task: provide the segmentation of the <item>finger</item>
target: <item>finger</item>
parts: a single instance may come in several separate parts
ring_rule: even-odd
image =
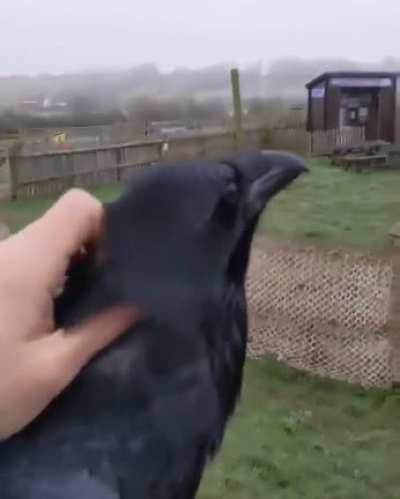
[[[11,351],[7,352],[7,346],[2,353],[2,369],[8,374],[0,379],[0,399],[2,403],[0,409],[0,441],[13,435],[38,416],[54,397],[54,390],[43,383],[44,375],[48,375],[46,364],[43,360],[43,356],[39,355],[39,350],[34,348],[30,343],[11,347]]]
[[[61,331],[36,341],[25,343],[17,353],[7,357],[9,364],[5,366],[9,375],[0,380],[0,398],[4,403],[0,410],[0,441],[13,435],[35,418],[69,385],[84,366],[93,356],[112,342],[138,320],[138,313],[130,308],[119,307],[111,309],[87,321],[83,324],[67,332]]]
[[[78,326],[66,331],[60,330],[44,339],[40,340],[44,346],[44,350],[52,353],[50,360],[52,367],[53,375],[51,377],[60,391],[67,386],[87,363],[97,354],[120,336],[139,320],[139,312],[131,307],[114,307],[106,311],[85,321]]]
[[[57,283],[63,276],[71,258],[75,254],[85,245],[97,239],[101,231],[103,216],[103,208],[101,203],[89,194],[77,189],[73,189],[60,198],[42,217],[19,233],[13,240],[14,246],[25,249],[29,248],[30,257],[29,261],[34,262],[36,273],[50,280],[52,284]]]
[[[39,219],[28,227],[26,231],[26,237],[32,237],[35,239],[42,238],[43,242],[48,241],[61,246],[62,250],[71,256],[86,243],[96,238],[100,231],[103,214],[103,209],[102,205],[98,200],[88,193],[79,189],[72,189],[65,194]]]

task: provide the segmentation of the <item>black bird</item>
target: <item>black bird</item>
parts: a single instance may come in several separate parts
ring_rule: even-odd
[[[142,321],[90,364],[73,384],[24,432],[0,444],[0,499],[192,499],[196,494],[205,464],[219,448],[227,421],[233,412],[240,393],[246,345],[247,323],[244,283],[252,237],[260,214],[269,199],[305,171],[304,162],[297,157],[278,152],[249,152],[221,161],[201,159],[176,164],[151,166],[135,174],[126,192],[116,201],[106,206],[104,238],[97,253],[71,266],[65,289],[55,304],[57,326],[70,326],[112,304],[134,304],[141,311]]]

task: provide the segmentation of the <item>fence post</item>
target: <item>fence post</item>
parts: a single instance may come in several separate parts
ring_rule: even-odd
[[[234,121],[235,127],[235,141],[236,149],[240,149],[243,144],[243,138],[242,115],[242,107],[240,91],[240,80],[239,73],[238,69],[231,69],[231,82],[233,102]]]
[[[18,166],[17,157],[22,148],[22,143],[19,141],[17,141],[9,147],[8,152],[9,169],[10,191],[10,196],[12,200],[16,200],[18,193]]]

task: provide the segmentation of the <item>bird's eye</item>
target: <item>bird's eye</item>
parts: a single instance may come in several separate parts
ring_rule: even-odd
[[[222,192],[220,192],[217,202],[213,211],[212,220],[227,228],[234,226],[240,202],[240,177],[235,167],[227,162],[225,162],[220,164],[219,173],[221,176]]]
[[[236,204],[238,200],[239,192],[237,184],[233,181],[231,183],[230,181],[223,195],[223,199],[226,203],[231,204]]]
[[[235,222],[237,212],[239,203],[239,190],[238,186],[235,181],[230,181],[226,186],[215,208],[213,216],[214,221],[218,221],[218,223],[229,228],[233,226]]]
[[[221,201],[229,204],[233,204],[237,203],[239,198],[238,174],[237,169],[227,162],[220,165],[220,174],[223,179],[224,188],[223,192],[221,196]]]

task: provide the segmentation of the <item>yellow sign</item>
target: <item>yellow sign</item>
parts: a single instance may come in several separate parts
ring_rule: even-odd
[[[53,137],[54,142],[58,145],[62,145],[66,143],[67,139],[67,135],[65,132],[62,132],[55,134]]]

